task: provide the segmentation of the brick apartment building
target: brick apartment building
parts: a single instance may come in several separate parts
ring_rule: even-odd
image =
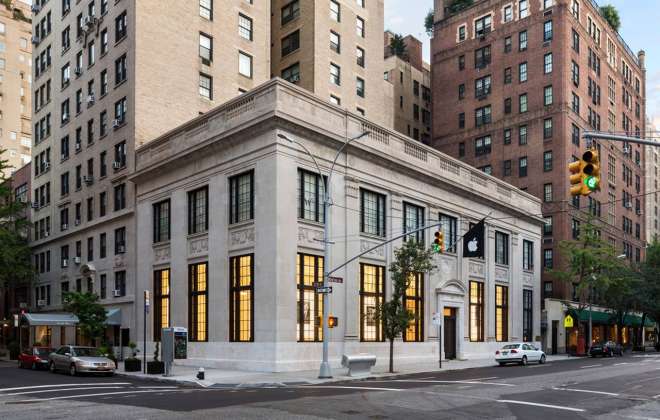
[[[599,13],[597,4],[592,0],[482,0],[454,14],[445,0],[436,0],[434,32],[432,43],[433,146],[541,198],[545,221],[542,260],[546,270],[563,265],[558,243],[578,236],[580,222],[590,213],[596,216],[603,238],[615,246],[618,254],[625,254],[630,261],[641,261],[645,244],[644,187],[644,151],[642,146],[610,142],[601,142],[601,191],[579,199],[571,199],[568,165],[585,151],[588,144],[580,137],[586,129],[642,135],[645,129],[645,81],[644,52],[635,54]],[[572,298],[575,290],[568,284],[552,279],[546,272],[543,277],[544,297]]]

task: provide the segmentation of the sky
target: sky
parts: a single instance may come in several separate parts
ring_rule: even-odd
[[[660,0],[596,0],[600,5],[611,4],[615,6],[619,12],[621,23],[620,33],[634,53],[642,49],[646,51],[647,83],[647,114],[654,123],[658,131],[660,128]],[[424,43],[424,59],[429,62],[430,52],[430,40],[424,29],[424,19],[429,10],[433,8],[433,0],[385,0],[385,29],[397,33],[414,35]]]

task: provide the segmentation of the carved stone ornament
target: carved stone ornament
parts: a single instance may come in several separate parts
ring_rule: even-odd
[[[208,253],[208,237],[196,239],[189,241],[189,255],[197,255],[201,254]]]
[[[154,248],[154,258],[156,262],[162,262],[169,261],[171,257],[170,249],[169,245],[164,247]]]
[[[508,282],[509,280],[509,270],[505,268],[497,267],[495,269],[495,280],[497,281],[504,282]]]
[[[253,226],[248,228],[234,231],[230,232],[230,246],[234,247],[235,246],[239,246],[244,245],[255,242],[255,231]]]
[[[302,245],[318,247],[322,247],[323,231],[315,229],[299,226],[298,231],[298,243]]]
[[[381,246],[366,254],[366,256],[380,258],[382,259],[385,258],[385,246]],[[365,240],[361,240],[360,245],[360,252],[364,252],[373,247],[379,244],[375,242]]]
[[[483,263],[479,263],[471,261],[470,260],[468,267],[468,271],[469,275],[484,277],[484,267]]]

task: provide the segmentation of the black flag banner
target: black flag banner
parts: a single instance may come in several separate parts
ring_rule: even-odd
[[[484,254],[485,242],[484,238],[485,234],[485,218],[470,229],[463,237],[463,258],[484,258]]]

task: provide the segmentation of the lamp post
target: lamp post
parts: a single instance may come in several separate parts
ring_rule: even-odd
[[[370,132],[366,131],[355,137],[346,140],[343,145],[339,148],[332,163],[327,181],[324,185],[323,203],[324,213],[324,236],[323,241],[324,245],[323,280],[323,288],[328,286],[329,255],[330,251],[329,247],[330,243],[330,226],[331,186],[332,177],[335,165],[342,151],[346,148],[348,144],[369,134]],[[323,314],[322,325],[323,347],[323,353],[319,376],[320,379],[332,378],[332,374],[328,359],[329,337],[329,330],[327,321],[329,314],[328,293],[323,293]],[[323,174],[314,155],[310,152],[304,144],[288,137],[282,133],[278,133],[278,137],[300,146],[313,161],[319,174],[320,179],[322,183],[323,178]]]

